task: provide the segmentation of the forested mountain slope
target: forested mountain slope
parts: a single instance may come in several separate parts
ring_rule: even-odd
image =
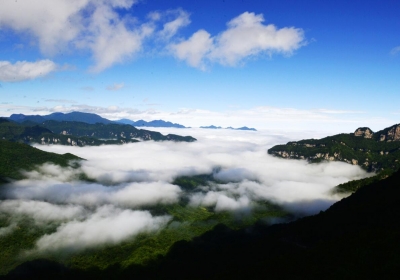
[[[320,139],[310,139],[293,142],[289,142],[284,145],[277,145],[268,150],[268,153],[278,157],[293,159],[305,159],[311,162],[319,162],[324,160],[333,161],[343,161],[351,164],[358,165],[369,172],[374,171],[378,172],[388,169],[394,171],[400,167],[400,123],[375,133],[368,128],[359,128],[354,133],[346,134],[340,134]]]

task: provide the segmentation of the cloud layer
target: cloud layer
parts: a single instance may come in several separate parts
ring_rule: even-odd
[[[21,215],[30,216],[38,224],[54,222],[59,224],[55,232],[43,236],[37,241],[35,250],[49,252],[54,250],[73,251],[109,244],[115,244],[124,240],[131,239],[140,233],[153,232],[167,225],[172,217],[164,215],[154,216],[143,208],[159,205],[170,205],[184,198],[193,206],[208,206],[216,211],[251,212],[253,207],[261,202],[270,201],[277,203],[293,211],[308,214],[323,210],[340,198],[330,194],[330,190],[335,186],[346,181],[365,177],[366,173],[358,167],[339,162],[309,164],[305,161],[287,160],[275,158],[267,154],[267,149],[274,144],[286,142],[292,138],[282,135],[272,135],[260,132],[236,131],[227,130],[213,131],[201,129],[186,129],[185,132],[196,137],[199,141],[192,143],[157,142],[150,141],[116,146],[87,147],[83,148],[62,146],[37,146],[41,149],[58,153],[70,152],[86,159],[79,170],[46,164],[31,172],[24,172],[27,179],[15,182],[2,188],[1,196],[5,199],[0,202],[0,213],[5,213],[15,222]],[[214,183],[201,186],[194,192],[188,192],[171,183],[179,176],[190,176],[199,174],[210,174],[221,183]],[[97,183],[82,182],[78,180],[79,172],[84,172],[90,177],[96,179]],[[15,227],[14,222],[7,227],[0,230],[0,235],[11,234]],[[169,132],[176,133],[184,130],[170,129]],[[169,129],[159,129],[164,133]]]

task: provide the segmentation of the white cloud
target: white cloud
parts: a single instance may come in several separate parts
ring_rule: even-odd
[[[177,9],[179,10],[172,10],[166,13],[168,14],[172,14],[174,17],[174,19],[165,23],[163,26],[163,28],[159,33],[160,36],[165,39],[169,39],[175,35],[181,28],[186,26],[190,24],[190,14],[185,11],[181,9]],[[154,14],[153,17],[154,19]]]
[[[24,200],[40,200],[58,204],[75,204],[82,205],[86,207],[95,207],[101,205],[112,204],[121,207],[135,208],[160,204],[169,204],[177,202],[181,191],[179,187],[165,182],[148,182],[120,184],[112,187],[99,184],[91,184],[79,182],[65,183],[47,180],[45,175],[41,181],[26,180],[17,182],[9,189],[6,192],[8,198]],[[113,183],[124,181],[119,178],[111,178]],[[95,174],[91,173],[92,177]],[[102,178],[95,177],[101,180]],[[136,178],[129,178],[133,180]]]
[[[191,66],[203,69],[205,68],[203,60],[213,47],[213,40],[208,32],[204,30],[199,30],[191,36],[188,40],[180,42],[181,43],[171,45],[170,48],[178,59],[184,60]]]
[[[129,9],[137,2],[133,0],[114,0],[110,1],[84,0],[69,1],[65,0],[50,1],[42,0],[33,1],[27,0],[3,1],[0,11],[0,26],[9,28],[22,33],[27,31],[34,38],[38,40],[39,47],[45,55],[54,55],[72,48],[90,49],[96,64],[92,67],[92,71],[101,71],[132,56],[140,50],[144,39],[152,33],[152,28],[144,24],[132,28],[132,19],[127,16],[122,18],[115,10],[120,9]]]
[[[110,91],[117,91],[123,88],[124,87],[124,83],[118,83],[120,84],[115,84],[107,86],[106,89]]]
[[[188,40],[177,43],[170,46],[171,50],[176,57],[187,62],[191,66],[204,69],[204,64],[206,61],[217,62],[223,65],[234,66],[245,59],[249,57],[265,54],[281,53],[287,55],[293,54],[293,52],[306,44],[303,30],[298,28],[290,27],[286,27],[279,29],[272,24],[264,25],[264,19],[262,14],[257,14],[246,12],[231,20],[227,25],[227,29],[213,38],[207,31],[200,30],[193,34]]]
[[[47,60],[42,60],[35,62],[19,61],[13,64],[8,61],[0,61],[0,81],[5,82],[17,82],[26,80],[30,80],[45,76],[52,72],[54,72],[57,68],[56,64],[53,61],[45,59]]]
[[[390,53],[392,54],[390,55],[397,55],[400,51],[400,46],[396,46],[398,47],[393,48]]]
[[[83,8],[89,4],[89,0],[80,0],[74,1],[62,0],[54,1],[38,0],[34,1],[26,0],[20,0],[18,1],[2,1],[2,7],[0,10],[0,25],[21,32],[29,31],[34,37],[38,38],[40,50],[45,53],[56,53],[59,48],[64,48],[66,44],[73,39],[80,33],[82,17],[78,14]]]
[[[88,219],[81,221],[71,221],[60,226],[55,233],[45,235],[38,240],[36,245],[38,250],[42,251],[63,249],[69,251],[74,251],[83,250],[89,247],[93,247],[106,244],[115,244],[139,234],[153,232],[157,230],[168,222],[170,217],[166,216],[154,217],[148,212],[144,211],[123,210],[109,205],[98,208]]]
[[[15,215],[27,215],[33,218],[37,221],[58,221],[76,219],[81,217],[85,215],[85,210],[82,206],[78,205],[57,205],[42,201],[26,200],[8,200],[0,202],[0,211],[7,213],[11,217]]]

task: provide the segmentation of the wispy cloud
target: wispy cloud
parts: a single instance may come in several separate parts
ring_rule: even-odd
[[[393,48],[390,53],[392,55],[398,55],[396,54],[400,53],[400,46],[396,46],[398,47]]]
[[[59,99],[46,99],[45,102],[63,103],[69,104],[67,103],[73,104],[78,102],[73,100]]]
[[[8,61],[0,61],[0,81],[5,82],[18,82],[27,80],[31,80],[45,76],[52,72],[56,71],[57,65],[53,61],[45,59],[47,60],[42,60],[34,62],[23,61],[19,61],[13,64]]]
[[[364,111],[346,110],[341,110],[323,109],[316,109],[313,111],[325,114],[363,114],[366,112]]]
[[[89,86],[85,86],[80,88],[81,90],[91,92],[95,90],[94,87]]]
[[[171,18],[172,16],[172,19],[164,24],[162,30],[159,31],[158,34],[161,38],[167,40],[176,35],[177,33],[181,28],[186,26],[190,24],[190,17],[189,13],[181,9],[176,9],[178,10],[170,10],[163,14],[163,16]],[[160,15],[161,17],[161,14],[157,14]]]
[[[110,85],[106,87],[107,90],[112,91],[117,91],[123,88],[124,88],[124,83],[117,83],[119,84],[115,83],[117,84]]]

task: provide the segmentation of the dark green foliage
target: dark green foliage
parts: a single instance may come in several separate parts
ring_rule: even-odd
[[[337,186],[333,189],[333,193],[343,193],[354,192],[358,190],[360,188],[367,185],[377,182],[390,176],[393,172],[393,171],[389,169],[387,170],[381,171],[381,172],[374,176],[362,179],[349,181],[349,182],[341,184]]]
[[[0,246],[1,250],[0,259],[0,275],[5,273],[20,264],[26,261],[34,258],[34,256],[30,257],[23,257],[19,255],[26,251],[33,249],[36,242],[41,236],[54,232],[56,228],[57,224],[47,224],[37,225],[33,219],[22,216],[12,220],[5,215],[0,213],[0,229],[3,228],[11,227],[12,231],[13,232],[0,235]]]
[[[183,176],[179,177],[174,180],[173,184],[177,185],[182,188],[182,189],[187,191],[191,191],[195,190],[198,186],[205,186],[210,182],[216,182],[212,174],[200,174],[202,175],[188,176]]]
[[[4,140],[0,140],[0,180],[7,181],[6,178],[17,179],[22,179],[23,177],[19,170],[32,170],[36,165],[40,165],[47,162],[51,162],[64,167],[69,165],[72,160],[82,160],[78,157],[69,153],[62,155],[54,153],[45,152],[25,144],[12,142]]]

